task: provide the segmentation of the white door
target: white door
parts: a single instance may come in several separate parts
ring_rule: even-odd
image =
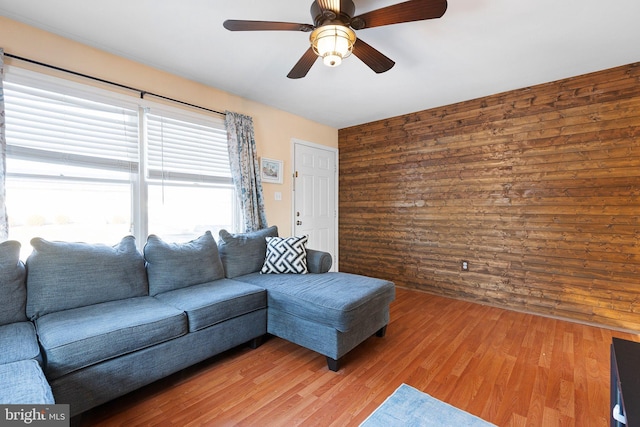
[[[332,270],[337,271],[337,150],[313,144],[294,140],[294,234],[298,236],[309,235],[308,248],[327,251],[332,255],[333,261]]]

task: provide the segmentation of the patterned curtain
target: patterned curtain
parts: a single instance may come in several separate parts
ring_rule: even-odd
[[[244,222],[244,232],[250,232],[268,227],[264,205],[264,199],[256,150],[252,117],[226,111],[226,127],[228,138],[228,146],[232,176],[239,199]]]
[[[4,50],[0,47],[0,242],[8,239],[8,224],[6,208],[6,193],[5,189],[6,169],[6,149],[5,126],[4,94],[3,89],[4,67]]]

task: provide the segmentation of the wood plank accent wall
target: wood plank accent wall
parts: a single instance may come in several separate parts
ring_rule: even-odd
[[[389,279],[399,285],[450,297],[473,300],[512,309],[640,332],[640,62],[630,65],[339,130],[339,260],[340,270]],[[469,272],[461,272],[461,260],[469,261]]]

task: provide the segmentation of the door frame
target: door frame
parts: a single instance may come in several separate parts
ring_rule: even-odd
[[[295,149],[297,145],[305,146],[326,151],[333,154],[335,163],[334,180],[334,200],[335,212],[334,235],[334,257],[331,271],[338,271],[339,247],[338,241],[339,233],[339,173],[339,152],[338,148],[328,146],[299,139],[291,138],[291,149],[292,179],[293,184],[291,187],[291,232],[293,236],[295,232],[295,214],[296,210],[295,185],[295,173],[297,169],[295,159]]]

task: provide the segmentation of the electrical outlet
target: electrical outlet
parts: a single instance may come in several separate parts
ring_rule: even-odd
[[[461,263],[461,270],[464,271],[469,271],[469,262],[465,260],[462,260]]]

